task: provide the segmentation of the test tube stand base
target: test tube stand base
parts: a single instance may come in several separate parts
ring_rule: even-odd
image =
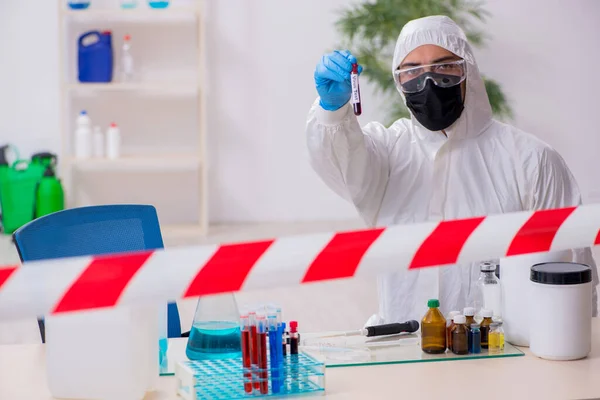
[[[244,370],[241,359],[186,361],[179,362],[176,366],[175,374],[178,394],[183,400],[230,400],[256,398],[267,398],[272,399],[321,395],[325,395],[325,363],[305,353],[300,353],[294,356],[290,355],[284,357],[284,363],[282,367],[274,370],[268,364],[268,394],[261,394],[256,390],[252,393],[245,393],[244,384],[248,382],[244,376]],[[280,389],[273,393],[273,371],[276,371],[280,385]]]

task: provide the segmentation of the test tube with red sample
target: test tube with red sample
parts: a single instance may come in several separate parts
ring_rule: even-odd
[[[249,314],[250,340],[250,355],[252,375],[252,383],[253,389],[258,391],[260,388],[258,377],[258,340],[256,320],[256,313],[252,310]]]
[[[246,313],[240,317],[241,338],[242,354],[243,369],[244,385],[244,389],[245,393],[251,394],[253,392],[252,383],[252,373],[251,350],[251,345],[250,322],[249,317]]]
[[[267,365],[268,367],[267,350],[267,323],[265,315],[261,314],[257,314],[256,317],[257,354],[258,374],[259,386],[260,394],[268,394],[268,372]]]
[[[298,321],[290,321],[290,352],[291,374],[291,386],[292,390],[297,390],[298,386],[298,365],[297,367],[298,359],[298,353],[299,335],[297,329],[298,325]]]
[[[290,354],[295,355],[299,354],[298,353],[299,335],[297,329],[298,325],[298,321],[290,321]]]
[[[354,113],[356,116],[360,116],[362,112],[361,97],[360,93],[359,76],[358,63],[352,63],[352,69],[350,77],[351,79],[351,102],[353,106]]]

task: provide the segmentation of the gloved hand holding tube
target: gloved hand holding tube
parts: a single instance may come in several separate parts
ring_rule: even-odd
[[[339,109],[343,106],[350,100],[352,92],[351,81],[351,76],[353,64],[357,64],[356,58],[347,50],[341,51],[337,50],[323,56],[317,65],[314,76],[317,91],[320,97],[320,106],[327,111],[334,111]],[[359,64],[358,69],[359,76],[363,68]]]

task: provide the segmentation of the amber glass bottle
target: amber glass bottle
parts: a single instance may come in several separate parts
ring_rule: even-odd
[[[475,311],[476,313],[475,308],[471,307],[465,307],[463,311],[463,315],[465,315],[466,319],[466,326],[468,329],[471,325],[476,323],[475,318],[474,320]]]
[[[451,333],[452,329],[454,326],[454,322],[453,320],[454,316],[458,315],[461,313],[458,311],[452,311],[448,313],[448,316],[446,324],[447,328],[446,339],[447,349],[451,351],[452,345],[452,338]]]
[[[443,315],[439,309],[439,300],[435,299],[428,300],[429,309],[421,321],[421,345],[423,352],[431,354],[440,354],[446,352],[446,321]]]
[[[490,326],[493,322],[492,319],[493,311],[484,309],[481,312],[483,319],[480,325],[481,335],[481,347],[488,350],[488,346]]]
[[[465,316],[461,315],[456,315],[454,318],[454,325],[451,332],[452,340],[452,346],[451,351],[455,354],[468,354],[469,350],[468,343],[468,332],[467,328],[465,324],[466,320]]]

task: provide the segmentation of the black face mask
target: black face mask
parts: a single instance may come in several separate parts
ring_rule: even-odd
[[[426,128],[431,131],[438,131],[446,129],[454,123],[460,116],[464,108],[462,97],[461,84],[446,88],[439,87],[429,80],[424,88],[419,92],[405,94],[406,102],[407,107],[411,110],[416,119]]]

